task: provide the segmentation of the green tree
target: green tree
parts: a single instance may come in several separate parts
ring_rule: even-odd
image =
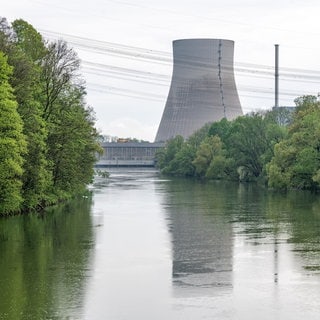
[[[24,136],[22,132],[23,128],[21,119],[17,111],[17,105],[12,92],[12,88],[9,83],[9,77],[12,72],[12,68],[8,65],[7,60],[2,52],[0,52],[0,215],[10,214],[11,213],[19,210],[21,202],[22,202],[21,191],[22,182],[21,181],[23,160],[22,156],[25,151],[26,144]]]
[[[237,167],[244,167],[247,172],[249,177],[257,177],[261,174],[263,166],[263,162],[261,157],[269,146],[266,134],[266,127],[262,116],[258,114],[253,114],[249,116],[238,117],[233,123],[230,134],[228,149],[231,157],[237,160]]]
[[[51,185],[52,179],[47,160],[47,133],[46,124],[42,116],[42,108],[39,99],[41,92],[40,82],[41,66],[41,59],[43,59],[47,51],[41,35],[28,23],[21,19],[14,21],[12,25],[15,36],[14,46],[9,55],[11,64],[14,66],[14,71],[12,83],[15,89],[18,103],[18,110],[24,123],[24,131],[28,144],[27,152],[25,156],[23,180],[23,187],[24,209],[37,208],[46,202],[48,190]]]
[[[274,107],[272,110],[272,111],[267,112],[266,117],[271,119],[270,120],[272,121],[280,126],[287,126],[291,124],[293,120],[294,108],[292,107]]]
[[[222,120],[212,123],[209,129],[208,134],[210,136],[215,136],[215,135],[219,136],[221,140],[226,144],[230,133],[230,130],[232,126],[232,121],[229,121],[225,118],[222,119]]]
[[[305,96],[296,99],[297,110],[294,115],[293,122],[289,129],[287,138],[280,142],[275,147],[274,157],[267,166],[268,179],[268,183],[270,187],[282,189],[296,188],[301,189],[314,189],[319,188],[320,150],[320,103],[315,96]]]
[[[196,174],[201,177],[205,177],[209,179],[218,179],[225,178],[228,174],[229,168],[231,164],[231,160],[226,158],[226,153],[223,148],[223,144],[219,136],[215,135],[206,137],[201,144],[198,149],[193,163],[195,167]]]
[[[218,154],[221,150],[221,141],[219,137],[217,136],[209,136],[204,139],[200,145],[196,153],[196,156],[193,162],[194,166],[195,164],[196,174],[199,176],[205,176],[205,175],[210,164],[214,156]]]
[[[14,32],[13,31],[6,18],[2,17],[0,17],[0,50],[4,52],[5,53],[7,53],[12,42],[15,38]]]
[[[225,144],[228,151],[228,157],[234,159],[240,179],[241,180],[248,180],[260,178],[265,175],[265,165],[269,162],[273,155],[274,145],[284,137],[286,130],[277,124],[274,118],[270,117],[263,113],[255,113],[245,116],[239,117],[232,122]]]
[[[59,198],[64,198],[82,191],[86,184],[91,183],[94,172],[93,167],[96,160],[95,154],[101,150],[97,142],[98,135],[94,127],[94,117],[92,108],[87,108],[84,102],[84,96],[85,92],[80,88],[70,86],[69,90],[66,90],[63,95],[60,95],[56,102],[56,107],[59,112],[53,112],[50,117],[48,141],[48,154],[49,160],[52,165],[53,179],[53,189]]]
[[[23,210],[37,208],[60,199],[64,199],[76,193],[86,185],[93,178],[93,165],[95,161],[95,153],[100,151],[97,141],[97,133],[94,127],[94,118],[92,109],[87,107],[84,100],[85,94],[83,83],[79,75],[79,60],[75,52],[67,46],[66,42],[60,41],[47,44],[39,33],[29,24],[21,19],[14,21],[11,28],[5,19],[0,19],[0,48],[8,58],[8,64],[13,67],[13,75],[8,79],[13,88],[18,105],[17,109],[23,122],[23,133],[27,142],[27,148],[24,157],[21,179],[22,183],[22,195],[23,203],[19,205]]]
[[[84,99],[86,94],[82,80],[79,74],[80,61],[74,51],[68,47],[67,43],[63,41],[58,41],[49,44],[46,56],[42,60],[42,70],[41,77],[42,93],[41,98],[43,119],[46,123],[48,132],[47,146],[48,150],[48,160],[51,166],[53,181],[51,194],[55,194],[58,199],[66,198],[80,192],[92,180],[94,172],[93,165],[96,160],[95,156],[96,152],[100,152],[100,148],[97,142],[98,135],[94,127],[94,121],[93,110],[87,107]]]
[[[185,141],[182,136],[177,136],[173,139],[169,140],[164,148],[158,151],[156,155],[157,161],[157,165],[161,170],[162,173],[173,175],[182,176],[186,176],[191,177],[195,175],[195,167],[193,163],[198,148],[203,140],[207,137],[210,126],[210,124],[206,124],[206,125],[198,130],[194,133]]]
[[[295,160],[296,154],[296,149],[288,144],[287,141],[282,141],[275,145],[274,150],[274,156],[270,162],[268,163],[266,168],[267,170],[268,186],[273,188],[280,189],[286,189],[290,184],[291,177],[291,173],[288,169]]]
[[[43,118],[47,121],[54,112],[59,112],[59,105],[56,104],[58,98],[65,90],[69,88],[70,84],[77,84],[80,80],[79,73],[80,61],[73,49],[69,48],[65,41],[59,40],[59,41],[48,44],[48,51],[42,61],[42,71],[41,78],[43,97],[42,103],[43,107]]]
[[[169,172],[174,175],[191,177],[195,176],[196,172],[195,166],[193,162],[196,156],[197,149],[198,149],[202,142],[207,136],[210,128],[210,124],[207,124],[192,134],[182,145],[175,155],[171,168],[174,168],[174,171]]]
[[[198,148],[204,139],[208,136],[211,125],[212,124],[208,123],[201,128],[194,132],[186,141],[189,145],[196,149]]]
[[[187,176],[191,177],[195,175],[195,167],[193,163],[194,158],[196,153],[196,149],[189,143],[188,142],[184,142],[181,147],[177,152],[167,168],[165,172],[173,175],[182,176]]]
[[[168,174],[175,171],[177,168],[177,163],[173,161],[176,155],[181,149],[183,145],[184,141],[183,137],[179,135],[174,138],[168,140],[164,148],[161,149],[156,153],[157,165],[163,173]]]
[[[24,53],[26,53],[29,58],[34,62],[40,61],[46,54],[47,50],[45,46],[44,41],[41,35],[32,25],[25,21],[21,19],[16,19],[12,24],[13,31],[16,37],[16,41],[15,42],[18,47],[21,48]]]

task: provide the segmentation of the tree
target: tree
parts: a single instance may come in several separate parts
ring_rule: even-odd
[[[252,113],[250,115],[239,117],[232,122],[228,135],[225,141],[225,147],[228,151],[228,158],[234,159],[238,173],[242,177],[241,179],[249,180],[263,177],[265,173],[265,167],[272,157],[273,153],[274,145],[282,139],[285,134],[286,130],[277,124],[276,120],[267,114],[259,113]]]
[[[41,78],[42,91],[41,100],[43,108],[42,113],[43,118],[46,123],[48,132],[47,146],[48,150],[48,160],[51,165],[51,169],[53,181],[51,193],[56,195],[58,199],[66,198],[82,191],[86,184],[90,183],[94,174],[93,165],[96,160],[95,155],[100,149],[97,140],[98,136],[94,126],[93,110],[87,107],[84,98],[86,94],[83,82],[78,74],[80,63],[76,53],[68,47],[66,42],[60,40],[49,44],[46,56],[42,60],[42,69]]]
[[[195,175],[195,167],[193,163],[198,148],[203,140],[207,137],[210,126],[210,124],[207,124],[195,132],[185,141],[182,136],[177,136],[167,142],[166,146],[158,151],[156,155],[157,161],[157,165],[161,170],[162,173],[179,176],[186,176],[191,177]]]
[[[193,163],[194,158],[196,153],[196,149],[189,143],[188,142],[184,142],[181,147],[177,152],[172,160],[166,170],[166,173],[169,173],[173,175],[180,176],[187,176],[191,177],[195,175],[195,167]]]
[[[162,172],[167,174],[172,172],[176,170],[177,163],[173,162],[176,155],[181,149],[184,142],[184,140],[182,136],[179,135],[174,138],[168,140],[164,148],[161,149],[156,153],[157,165],[160,169]]]
[[[15,42],[17,46],[21,48],[33,62],[39,62],[46,55],[47,51],[45,46],[44,41],[41,35],[32,25],[25,21],[21,19],[17,19],[12,23],[12,27],[16,38]]]
[[[237,159],[237,167],[244,167],[247,171],[249,176],[257,177],[262,173],[263,163],[261,157],[269,146],[266,134],[266,127],[261,115],[257,114],[252,114],[254,115],[239,117],[233,122],[227,147],[232,158]]]
[[[21,202],[22,202],[21,191],[22,182],[21,182],[23,159],[23,155],[26,145],[25,138],[22,132],[22,121],[17,111],[17,105],[12,92],[12,88],[9,83],[9,77],[12,73],[12,68],[8,65],[7,60],[2,52],[0,52],[0,215],[10,214],[11,213],[19,210]]]
[[[320,103],[315,96],[306,96],[296,99],[297,108],[292,125],[289,128],[288,137],[275,146],[274,156],[267,166],[268,179],[268,183],[270,187],[281,189],[297,188],[300,189],[314,189],[319,188],[320,152]]]
[[[15,35],[14,47],[9,54],[11,64],[14,66],[14,71],[12,81],[18,101],[18,110],[22,118],[24,125],[24,133],[28,142],[25,157],[23,178],[22,176],[23,186],[22,188],[24,201],[23,205],[24,209],[29,209],[36,208],[42,205],[46,200],[49,187],[51,185],[52,179],[47,160],[47,147],[46,143],[47,139],[47,131],[46,124],[42,116],[42,110],[39,98],[41,91],[40,82],[41,66],[40,68],[41,60],[45,55],[47,51],[41,35],[28,23],[21,19],[13,21],[13,31]]]
[[[70,49],[65,41],[60,40],[56,42],[50,43],[48,47],[48,52],[42,62],[42,73],[41,77],[43,88],[43,117],[47,121],[55,110],[56,105],[55,103],[62,92],[74,81],[80,80],[79,79],[78,71],[80,66],[80,61],[74,51]]]
[[[52,165],[53,181],[53,192],[57,194],[59,198],[67,197],[77,193],[82,190],[86,185],[92,181],[93,173],[93,165],[96,160],[95,154],[101,150],[97,141],[98,135],[94,127],[94,121],[93,110],[86,107],[83,99],[85,94],[83,90],[76,87],[71,87],[60,95],[56,102],[56,107],[59,112],[53,112],[50,117],[48,141],[48,156],[49,160]]]
[[[12,42],[15,38],[15,35],[13,31],[6,18],[2,17],[0,17],[0,50],[6,53]]]
[[[206,137],[200,145],[196,153],[196,156],[193,162],[194,166],[195,166],[196,174],[199,176],[205,176],[205,175],[210,164],[214,156],[218,154],[221,150],[221,141],[219,137],[217,136],[208,136],[210,137]]]
[[[5,19],[0,19],[0,48],[8,58],[8,64],[13,67],[13,73],[7,79],[14,90],[16,100],[19,104],[14,106],[19,114],[23,123],[23,135],[27,143],[27,148],[23,154],[24,161],[21,161],[21,171],[17,176],[22,184],[20,198],[16,203],[16,210],[27,210],[35,208],[67,198],[81,190],[93,178],[93,165],[96,159],[94,154],[100,151],[97,141],[97,133],[94,127],[94,116],[91,108],[87,107],[84,98],[86,93],[81,79],[78,74],[79,68],[79,60],[75,52],[63,41],[46,44],[39,33],[29,24],[21,19],[14,21],[11,28]]]
[[[232,122],[227,120],[228,119],[224,118],[219,121],[212,123],[209,129],[208,134],[210,136],[215,136],[215,135],[219,136],[221,140],[225,143],[227,143],[228,135],[229,137],[230,130],[232,126]]]
[[[191,146],[196,149],[198,148],[204,139],[208,136],[211,125],[211,123],[207,123],[201,128],[196,131],[189,137],[188,138],[186,142]]]
[[[288,144],[287,141],[282,141],[275,145],[274,150],[274,156],[268,164],[266,168],[267,170],[268,186],[273,188],[280,189],[286,189],[290,184],[291,177],[291,173],[288,169],[291,165],[294,160],[295,162],[296,153],[296,149]]]
[[[223,148],[223,144],[219,136],[215,135],[216,136],[209,136],[204,139],[197,151],[193,163],[195,167],[196,174],[201,177],[205,177],[209,179],[220,179],[226,177],[229,167],[231,163],[230,159],[227,159],[225,150]]]
[[[273,122],[280,126],[287,126],[291,124],[293,119],[294,108],[292,107],[274,107],[272,110],[267,112],[265,116],[268,120]]]

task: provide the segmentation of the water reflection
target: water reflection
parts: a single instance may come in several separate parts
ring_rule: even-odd
[[[232,267],[233,245],[233,237],[232,226],[229,222],[229,218],[225,211],[226,199],[223,195],[224,190],[218,188],[219,192],[212,193],[212,190],[203,184],[190,182],[187,185],[185,180],[174,180],[167,183],[167,191],[165,201],[163,205],[167,208],[168,227],[170,231],[172,239],[172,274],[174,286],[185,287],[189,287],[184,294],[203,294],[205,290],[191,290],[192,287],[199,288],[207,288],[218,287],[220,292],[222,288],[231,288],[232,284]]]
[[[101,226],[97,229],[96,238],[96,244],[93,265],[94,272],[87,286],[83,319],[94,320],[107,319],[118,320],[140,320],[149,319],[156,320],[171,319],[168,315],[170,307],[171,291],[170,285],[171,273],[170,244],[161,206],[162,193],[154,187],[158,180],[156,170],[131,169],[115,169],[111,173],[107,188],[102,187],[103,183],[101,179],[97,179],[94,185],[94,203],[92,211],[93,217]]]
[[[114,320],[175,319],[260,319],[318,319],[320,310],[318,303],[320,278],[320,199],[318,195],[303,192],[273,193],[257,186],[216,181],[204,183],[190,180],[162,178],[154,171],[130,170],[126,171],[116,170],[109,179],[98,178],[92,187],[93,199],[81,199],[64,206],[51,208],[45,216],[33,215],[0,220],[0,319],[78,319],[91,320],[110,319]]]
[[[291,252],[300,253],[300,255],[296,255],[297,263],[302,265],[305,269],[319,270],[320,259],[320,200],[317,194],[300,191],[292,191],[284,193],[274,192],[252,186],[252,185],[239,187],[244,190],[239,198],[243,206],[239,213],[233,215],[234,217],[233,225],[238,235],[242,235],[246,240],[246,242],[255,245],[264,245],[269,244],[274,247],[274,259],[277,260],[280,247],[286,246]]]
[[[306,192],[291,192],[286,195],[286,201],[283,200],[283,195],[275,194],[270,195],[270,200],[268,204],[267,211],[268,217],[274,221],[280,220],[282,227],[282,231],[285,230],[288,234],[287,242],[293,246],[292,250],[302,263],[303,268],[307,271],[310,271],[312,274],[319,273],[320,269],[320,202],[319,195]]]
[[[27,216],[19,216],[0,220],[0,319],[60,319],[73,318],[74,314],[80,315],[83,298],[83,291],[86,280],[91,249],[94,242],[90,213],[91,201],[87,199],[79,199],[66,205],[48,209],[45,215],[32,214]]]
[[[166,190],[163,203],[167,216],[167,224],[171,235],[172,251],[172,283],[175,295],[181,308],[195,315],[197,310],[202,310],[204,318],[212,309],[217,311],[216,317],[222,314],[224,319],[265,319],[277,317],[281,318],[288,317],[294,319],[296,315],[306,312],[311,319],[315,319],[314,311],[317,288],[320,283],[320,277],[308,278],[308,275],[319,276],[320,252],[320,202],[317,195],[299,191],[282,194],[272,192],[253,184],[248,185],[220,182],[199,183],[199,182],[175,179],[164,183]],[[307,300],[297,304],[300,295]],[[266,312],[266,317],[262,316],[260,312]]]

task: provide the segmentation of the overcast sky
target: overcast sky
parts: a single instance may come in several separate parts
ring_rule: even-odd
[[[304,94],[317,95],[320,90],[320,26],[319,22],[320,0],[163,0],[159,1],[151,0],[8,0],[1,2],[0,16],[7,18],[9,22],[21,18],[30,23],[48,39],[63,38],[74,48],[82,61],[82,74],[86,80],[88,93],[87,102],[96,110],[97,126],[101,133],[121,137],[133,137],[153,141],[163,112],[170,84],[172,68],[172,41],[176,39],[191,38],[215,38],[235,40],[235,74],[240,100],[244,112],[271,108],[274,104],[274,44],[280,44],[280,105],[294,105],[293,99]]]

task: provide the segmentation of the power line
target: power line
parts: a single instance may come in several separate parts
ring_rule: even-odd
[[[50,38],[63,38],[69,43],[80,49],[93,53],[97,53],[105,55],[151,63],[156,66],[160,64],[168,66],[172,66],[172,54],[168,52],[120,44],[111,42],[96,40],[88,38],[44,30],[39,31]],[[95,61],[82,60],[82,69],[88,74],[139,83],[143,83],[158,86],[165,86],[169,87],[171,75],[165,74],[126,67],[114,65],[110,65]],[[235,62],[234,70],[236,77],[252,80],[254,78],[263,81],[268,81],[274,78],[274,67],[272,66],[242,62]],[[320,84],[320,71],[314,70],[291,68],[280,68],[280,79],[286,82],[294,82],[302,84]],[[155,101],[163,101],[166,97],[151,93],[142,92],[101,84],[93,83],[89,83],[90,90],[133,98]],[[250,98],[269,99],[273,99],[273,89],[261,86],[252,86],[247,85],[238,85],[240,96]],[[304,94],[311,94],[306,90],[295,90],[281,89],[281,96],[294,98]],[[208,67],[212,68],[212,64],[204,64],[203,67]],[[230,72],[234,73],[232,69],[225,69],[226,73]],[[254,95],[245,95],[241,92],[248,92]],[[271,98],[262,96],[267,94]],[[186,58],[193,60],[191,56]],[[247,80],[242,82],[249,82]]]
[[[133,58],[137,60],[148,61],[170,65],[172,64],[172,54],[168,52],[132,46],[125,45],[118,43],[109,42],[61,33],[44,30],[39,31],[50,37],[62,37],[67,40],[71,44],[76,46],[81,49],[85,49],[91,52],[100,52],[119,57],[125,56],[123,57]],[[235,62],[235,71],[246,73],[258,73],[273,76],[274,68],[275,67],[261,64],[256,64],[245,62]],[[281,67],[281,75],[285,77],[299,77],[300,74],[302,77],[320,79],[320,71],[316,70],[303,69],[295,68]],[[189,61],[193,61],[193,57],[189,57]]]

